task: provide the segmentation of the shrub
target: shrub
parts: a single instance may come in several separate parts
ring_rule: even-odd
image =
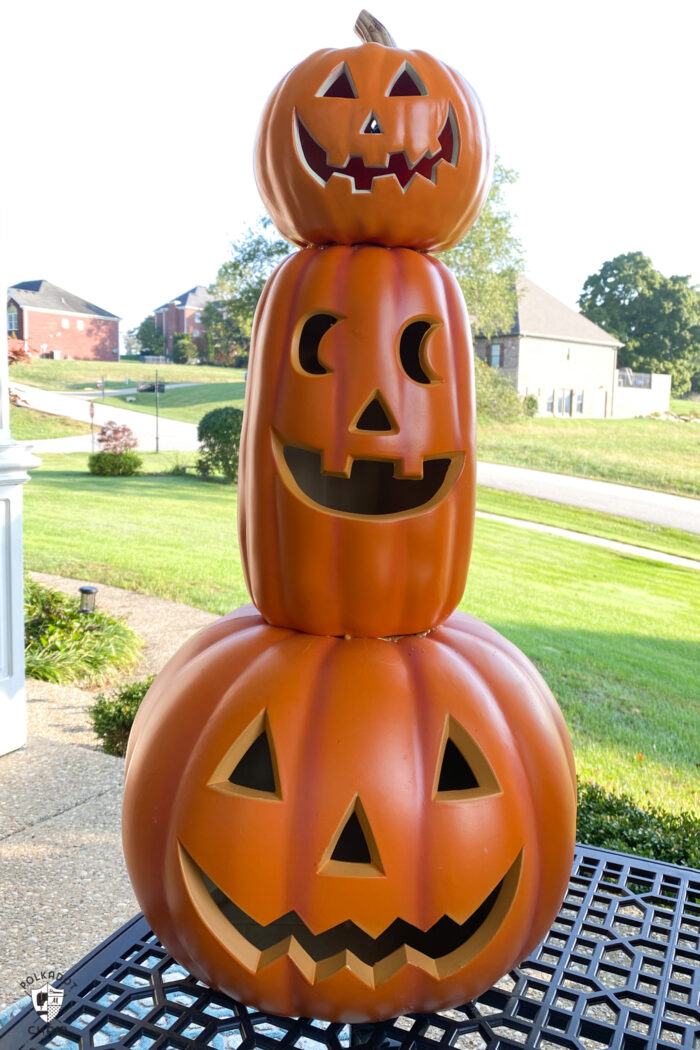
[[[102,476],[127,476],[135,474],[141,468],[143,460],[136,453],[129,451],[118,453],[105,451],[91,454],[88,459],[88,469],[92,474]]]
[[[123,757],[126,752],[130,731],[138,709],[155,676],[153,675],[145,679],[124,685],[114,690],[107,696],[100,694],[88,711],[95,733],[101,741],[102,749],[108,754]]]
[[[110,419],[101,427],[97,437],[97,441],[103,452],[107,452],[120,455],[137,446],[137,440],[131,429],[127,425],[117,423]]]
[[[189,363],[195,361],[199,356],[199,350],[189,334],[185,333],[177,333],[173,336],[172,357],[173,363]]]
[[[536,416],[539,408],[539,402],[537,396],[531,394],[525,396],[523,400],[523,411],[526,416],[531,417]]]
[[[140,649],[140,641],[134,632],[122,622],[99,612],[87,615],[79,613],[79,601],[43,587],[28,578],[25,582],[25,664],[27,677],[58,683],[86,681],[95,682],[103,680],[108,672],[115,670],[128,670],[135,662]]]
[[[200,475],[207,477],[216,473],[221,474],[232,484],[237,483],[240,438],[243,414],[240,409],[229,406],[213,410],[205,415],[198,424],[198,439],[200,443],[200,455],[195,466]]]
[[[694,868],[700,867],[700,820],[689,813],[670,814],[657,807],[640,807],[629,794],[622,793],[617,795],[594,783],[579,783],[579,804],[577,824],[577,838],[588,845],[604,847]]]
[[[479,358],[475,358],[475,375],[477,415],[504,423],[522,421],[524,417],[523,403],[515,388],[498,370],[490,367]]]

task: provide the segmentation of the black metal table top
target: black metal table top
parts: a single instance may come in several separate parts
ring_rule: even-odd
[[[700,872],[581,845],[576,851],[568,892],[549,934],[529,959],[477,999],[458,1008],[429,1015],[407,1015],[380,1024],[360,1026],[266,1015],[209,989],[193,978],[164,951],[142,916],[135,917],[57,982],[67,990],[59,1015],[45,1024],[30,1005],[0,1031],[0,1050],[87,1050],[109,1046],[134,1050],[338,1050],[361,1045],[370,1050],[434,1050],[451,1046],[463,1050],[513,1050],[524,1047],[546,1050],[645,1050],[658,1047],[700,1050]]]

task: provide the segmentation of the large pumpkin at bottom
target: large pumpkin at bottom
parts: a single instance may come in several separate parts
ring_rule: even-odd
[[[571,750],[560,711],[542,679],[523,654],[479,620],[457,613],[429,635],[391,640],[314,637],[270,626],[250,608],[204,629],[160,673],[138,713],[128,754],[123,817],[124,850],[135,893],[150,924],[169,951],[199,979],[268,1012],[356,1022],[446,1007],[475,997],[526,956],[546,933],[565,893],[572,858],[575,820],[575,783]]]
[[[316,634],[377,636],[419,633],[437,625],[455,609],[463,594],[471,549],[476,485],[475,417],[472,351],[464,299],[456,280],[440,261],[412,250],[364,246],[307,249],[286,259],[269,280],[256,312],[240,454],[239,521],[241,557],[251,599],[270,623]]]

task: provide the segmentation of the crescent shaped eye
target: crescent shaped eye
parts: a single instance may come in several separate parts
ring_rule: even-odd
[[[410,323],[403,330],[400,340],[399,354],[402,367],[407,376],[414,381],[426,385],[440,381],[440,377],[434,372],[427,359],[427,345],[430,335],[442,322],[435,320],[418,320]]]
[[[322,338],[331,327],[340,319],[333,315],[325,313],[319,313],[313,315],[306,320],[300,332],[297,349],[297,358],[300,368],[309,375],[322,375],[333,371],[324,365],[319,358],[319,349]]]

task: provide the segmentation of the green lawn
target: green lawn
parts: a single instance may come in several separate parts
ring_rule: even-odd
[[[167,364],[163,365],[143,364],[139,361],[108,362],[68,360],[63,361],[35,358],[29,362],[12,365],[11,379],[18,382],[30,384],[53,390],[70,391],[74,390],[97,389],[98,381],[104,378],[106,389],[120,388],[144,381],[153,381],[157,367],[159,379],[166,383],[199,382],[214,383],[243,381],[243,372],[239,369],[204,366]]]
[[[700,424],[658,419],[586,420],[543,418],[508,425],[480,421],[477,438],[478,458],[487,462],[502,463],[598,479],[700,497]]]
[[[700,561],[700,535],[594,511],[515,493],[478,486],[477,491],[477,510],[544,524],[614,540]]]
[[[59,416],[51,415],[26,407],[11,405],[10,410],[10,428],[13,439],[17,441],[30,441],[65,437],[91,433],[89,424]]]
[[[670,405],[670,410],[677,415],[694,417],[700,420],[700,401],[696,396],[692,399],[685,399],[671,398]]]
[[[500,523],[477,519],[474,555],[462,608],[484,619],[520,646],[539,666],[561,704],[571,730],[580,774],[612,789],[629,791],[640,803],[656,803],[672,811],[697,810],[700,793],[700,724],[697,679],[697,640],[700,623],[699,573],[618,554]],[[128,587],[223,613],[247,601],[236,539],[236,489],[183,476],[97,478],[86,473],[86,455],[47,456],[25,489],[25,557],[28,568]],[[145,469],[168,469],[176,455],[144,455]]]
[[[237,382],[202,383],[195,386],[167,389],[158,395],[158,408],[161,415],[184,422],[198,423],[204,414],[216,408],[233,405],[242,409],[245,395],[245,383],[239,370],[228,370],[229,374],[233,371],[236,376]],[[155,393],[135,393],[116,397],[105,397],[104,403],[155,415]],[[127,402],[126,396],[136,397],[135,402]]]

